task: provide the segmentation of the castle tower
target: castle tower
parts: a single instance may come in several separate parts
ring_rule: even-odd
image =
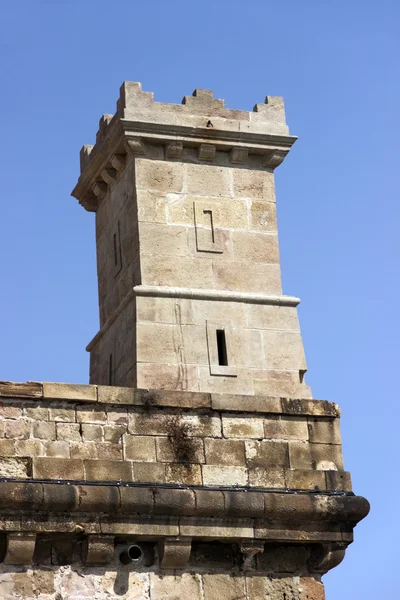
[[[122,87],[116,115],[102,116],[95,146],[84,146],[81,152],[81,176],[73,193],[87,210],[96,211],[96,233],[100,315],[100,330],[88,347],[91,356],[90,383],[165,389],[243,394],[261,394],[310,398],[311,394],[304,381],[306,366],[296,309],[299,300],[282,294],[275,202],[274,169],[282,162],[296,138],[289,135],[281,97],[266,97],[266,104],[257,104],[253,113],[226,109],[223,101],[214,99],[211,90],[197,90],[180,105],[158,103],[137,83],[125,82]]]
[[[270,96],[251,113],[228,109],[207,90],[197,90],[180,105],[158,103],[136,83],[124,82],[115,114],[102,116],[95,146],[84,146],[81,152],[81,174],[73,194],[87,210],[95,212],[100,315],[100,329],[90,344],[90,385],[43,382],[0,383],[0,599],[86,600],[119,598],[127,600],[325,600],[322,576],[342,561],[356,524],[369,513],[368,501],[352,492],[350,473],[344,471],[337,404],[313,399],[304,377],[306,366],[297,315],[298,298],[282,295],[275,207],[274,172],[296,139],[287,132],[282,99]]]

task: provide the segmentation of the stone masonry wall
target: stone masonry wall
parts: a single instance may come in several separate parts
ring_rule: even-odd
[[[226,395],[163,393],[132,389],[95,386],[74,386],[44,383],[42,399],[31,401],[2,398],[0,408],[0,476],[22,478],[103,481],[149,482],[190,485],[223,486],[241,486],[316,490],[351,489],[349,475],[343,469],[337,406],[317,401],[307,401],[308,414],[299,416],[296,401],[260,397],[250,398],[246,407],[246,398]],[[183,397],[187,406],[181,405]]]

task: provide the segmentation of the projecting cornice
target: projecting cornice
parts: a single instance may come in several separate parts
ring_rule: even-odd
[[[225,109],[223,100],[214,99],[209,90],[195,90],[192,96],[185,97],[181,105],[154,102],[153,95],[142,91],[139,83],[124,82],[115,115],[104,115],[100,120],[95,145],[84,145],[81,151],[81,175],[72,193],[87,210],[96,212],[99,201],[107,193],[108,187],[116,181],[128,158],[132,156],[150,156],[165,160],[175,160],[241,167],[249,166],[253,169],[275,169],[284,159],[297,138],[290,135],[286,124],[282,97],[267,96],[264,104],[257,104],[252,112]]]

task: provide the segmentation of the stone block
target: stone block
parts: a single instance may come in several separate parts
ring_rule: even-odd
[[[264,499],[262,493],[250,492],[246,491],[242,492],[236,491],[224,491],[225,503],[225,509],[226,515],[230,518],[243,517],[262,518],[264,514]]]
[[[99,458],[98,447],[97,442],[84,442],[86,443],[78,442],[70,442],[70,452],[71,458],[82,459],[95,459]]]
[[[247,597],[246,588],[246,581],[244,575],[220,574],[215,573],[211,574],[203,574],[204,600],[221,600],[222,598],[225,600],[234,600],[243,599]]]
[[[294,440],[308,440],[309,432],[308,434],[307,417],[300,417],[272,416],[272,415],[264,420],[264,437],[267,439]]]
[[[141,487],[127,487],[121,486],[119,487],[121,502],[121,512],[126,513],[144,513],[149,514],[153,513],[154,505],[154,494],[152,489]]]
[[[137,322],[143,322],[162,323],[186,325],[194,324],[195,322],[193,303],[192,299],[178,298],[151,297],[145,296],[137,296],[136,301],[136,306]]]
[[[161,488],[154,488],[154,514],[171,515],[195,515],[195,493],[191,490]]]
[[[248,473],[245,467],[224,466],[202,465],[203,484],[213,486],[231,486],[235,485],[244,486],[248,485]]]
[[[5,424],[4,434],[6,438],[15,439],[27,439],[29,436],[29,424],[27,421],[20,419],[22,420],[14,420],[6,421]],[[38,426],[42,423],[37,423]]]
[[[84,460],[85,474],[85,479],[88,481],[121,481],[132,482],[132,463],[123,461],[113,460]]]
[[[138,387],[152,389],[157,388],[164,389],[197,391],[199,386],[198,381],[198,370],[196,365],[171,365],[156,363],[137,363],[137,383]]]
[[[40,451],[33,455],[39,456],[43,455],[47,457],[66,458],[70,458],[70,446],[68,442],[64,441],[46,441],[42,444],[43,448],[44,454]]]
[[[0,457],[11,457],[15,456],[15,441],[10,439],[6,440],[1,439],[0,442]]]
[[[81,485],[78,486],[79,500],[79,507],[80,511],[85,512],[105,513],[114,514],[120,510],[120,498],[119,487],[115,486],[97,486]]]
[[[156,442],[157,462],[171,463],[179,462],[179,453],[171,440],[165,437],[157,437]],[[204,443],[201,438],[195,438],[191,437],[189,442],[188,442],[185,454],[189,454],[191,456],[187,456],[188,462],[201,464],[205,462]]]
[[[285,469],[272,466],[260,467],[254,467],[249,465],[248,469],[249,475],[249,485],[252,487],[257,487],[269,489],[273,489],[286,488],[285,473]]]
[[[146,323],[139,323],[137,326],[137,353],[138,361],[148,363],[168,362],[170,364],[181,363],[208,364],[206,334],[205,327],[189,326],[182,326],[166,324]],[[153,340],[158,340],[156,345]]]
[[[143,189],[138,189],[136,194],[137,198],[138,212],[138,222],[152,222],[165,223],[167,222],[166,209],[167,198],[165,193],[154,191],[150,191]]]
[[[156,453],[155,438],[151,436],[125,435],[123,436],[124,458],[126,459],[138,462],[157,462]]]
[[[136,404],[135,403],[135,390],[131,388],[108,386],[98,386],[98,404],[132,405]]]
[[[302,341],[300,334],[295,332],[265,330],[263,336],[266,359],[266,367],[269,369],[280,369],[303,370],[307,369]]]
[[[143,483],[165,483],[165,468],[164,464],[148,463],[142,463],[132,462],[133,474],[133,481]]]
[[[337,471],[325,471],[326,485],[326,489],[331,490],[352,491],[352,486],[351,475],[349,472]]]
[[[84,474],[83,461],[78,459],[45,458],[34,457],[32,460],[33,473],[33,477],[37,479],[52,479],[75,480],[80,480],[84,479]]]
[[[34,398],[42,398],[42,384],[38,382],[17,383],[13,382],[3,381],[0,384],[0,397],[4,397],[6,398],[11,397]]]
[[[67,441],[72,442],[80,442],[81,440],[80,425],[73,423],[56,423],[56,434],[57,440]]]
[[[202,485],[202,476],[201,469],[200,465],[196,464],[165,464],[165,479],[166,483],[169,483],[185,485]]]
[[[315,471],[295,469],[286,471],[286,482],[287,488],[293,489],[312,490],[327,490],[325,474],[323,471]]]
[[[233,181],[233,189],[235,197],[239,197],[260,200],[267,202],[275,202],[274,174],[269,172],[260,170],[240,169],[232,169]]]
[[[205,439],[205,449],[206,463],[211,465],[244,466],[246,465],[245,454],[245,445],[244,441],[240,440],[210,439]]]
[[[104,442],[110,442],[116,444],[122,444],[122,436],[126,433],[127,427],[126,425],[117,425],[115,426],[109,425],[103,427],[104,437]]]
[[[45,456],[45,443],[37,440],[28,439],[26,440],[16,440],[14,448],[15,448],[15,456],[23,457],[40,456]]]
[[[275,202],[269,202],[253,200],[250,207],[250,230],[269,232],[273,233],[277,231],[276,206]]]
[[[228,197],[232,197],[231,184],[231,170],[222,166],[207,165],[187,164],[187,179],[186,183],[187,187],[187,193],[200,196]]]
[[[313,469],[325,471],[335,470],[344,471],[342,454],[340,445],[318,444],[313,444],[298,442],[289,442],[290,468],[293,469],[305,469],[303,470]]]
[[[248,292],[261,293],[275,295],[281,295],[282,291],[280,269],[278,264],[239,262],[235,261],[223,262],[219,262],[215,261],[213,265],[213,277],[214,285],[207,286],[222,290],[231,289],[240,292]],[[208,287],[205,285],[197,287]]]
[[[50,399],[67,400],[89,402],[97,402],[97,390],[96,386],[90,385],[56,383],[55,383],[43,382],[43,398],[47,400]]]
[[[256,441],[250,440],[245,442],[246,446],[246,457],[248,466],[255,467],[276,467],[289,468],[289,461],[288,444],[280,441]]]
[[[100,409],[96,408],[88,408],[84,406],[77,406],[76,411],[77,423],[100,424],[107,424],[107,419],[106,412]]]
[[[249,413],[253,412],[268,413],[281,413],[282,411],[280,398],[276,397],[258,396],[239,395],[223,394],[212,394],[211,397],[212,406],[214,410],[223,411],[230,411],[245,412]]]
[[[101,532],[107,534],[141,536],[153,536],[157,537],[168,536],[179,536],[178,517],[149,516],[138,516],[129,518],[121,516],[117,518],[111,517],[101,519]]]
[[[196,516],[200,517],[205,516],[212,516],[216,517],[225,515],[225,499],[222,491],[212,490],[205,490],[197,489],[194,490],[196,501],[196,508],[195,506]]]
[[[19,406],[12,405],[8,404],[3,404],[1,401],[0,406],[0,418],[5,419],[20,419],[22,416],[22,408]]]
[[[135,164],[136,168],[136,182],[137,188],[148,191],[165,192],[183,192],[183,181],[185,165],[179,162],[165,162],[157,160],[150,160],[146,158],[136,158]]]
[[[300,399],[295,399],[288,397],[289,398],[281,397],[282,409],[282,414],[290,414],[314,416],[331,417],[331,418],[340,417],[340,411],[339,406],[335,403],[322,400]]]
[[[98,454],[99,458],[107,460],[114,460],[119,461],[123,459],[123,449],[122,444],[115,443],[101,442],[95,442],[98,450]]]
[[[274,330],[289,331],[299,333],[299,321],[296,307],[280,306],[261,304],[246,304],[247,322],[247,326],[251,329]]]
[[[94,441],[99,442],[103,440],[103,427],[100,425],[89,424],[83,423],[81,427],[82,438],[84,442],[90,441]]]
[[[314,443],[335,444],[341,444],[340,423],[338,418],[329,419],[325,418],[314,418],[308,417],[308,423],[310,442]]]
[[[107,408],[107,420],[109,424],[126,425],[127,423],[127,409],[120,407],[113,408]]]
[[[296,402],[306,411],[306,406],[302,404],[304,402],[303,398],[311,398],[312,394],[310,389],[304,382],[300,384],[300,377],[299,370],[284,371],[274,370],[252,370],[254,393],[257,395],[271,396],[283,398],[297,398]],[[303,412],[289,411],[286,408],[287,404],[285,402],[285,408],[281,408],[282,414],[304,414]],[[292,402],[288,399],[288,403]]]
[[[263,420],[249,415],[248,417],[240,417],[233,415],[222,415],[222,424],[224,436],[228,438],[249,438],[262,439],[264,436],[264,429]]]
[[[66,485],[44,484],[43,487],[43,501],[41,510],[46,511],[74,511],[78,509],[79,504],[79,500],[77,486],[73,485]]]
[[[278,239],[276,234],[268,233],[259,233],[244,231],[234,231],[232,235],[233,245],[233,252],[234,260],[243,263],[248,262],[258,262],[272,264],[279,264],[279,254]]]
[[[210,366],[199,366],[200,391],[215,393],[240,394],[249,395],[253,393],[252,379],[247,368],[235,367],[235,376],[210,375]]]
[[[159,575],[156,573],[150,573],[150,584],[151,598],[155,600],[186,598],[192,600],[201,600],[202,598],[200,579],[200,575],[197,574],[185,573],[177,575]]]
[[[35,406],[24,406],[23,413],[25,417],[29,418],[34,420],[45,421],[49,420],[49,410],[47,407]]]
[[[30,459],[26,458],[13,458],[0,458],[0,478],[4,477],[7,478],[26,478],[31,476],[30,469]]]
[[[189,245],[188,228],[178,225],[155,223],[140,222],[139,227],[140,255],[146,255],[184,257],[189,255]]]
[[[192,537],[230,540],[244,538],[252,539],[254,536],[253,519],[228,519],[181,517],[179,529],[181,536],[187,536]]]
[[[61,422],[76,422],[76,415],[75,408],[49,408],[50,417],[50,421]]]

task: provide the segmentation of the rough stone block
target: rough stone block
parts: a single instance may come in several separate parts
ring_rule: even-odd
[[[133,474],[133,481],[137,482],[146,483],[165,483],[165,468],[164,464],[148,463],[140,463],[132,462]]]
[[[237,600],[242,598],[246,598],[246,584],[244,575],[219,574],[213,573],[215,574],[207,574],[203,575],[204,595],[204,600],[221,600],[222,598],[225,600]]]
[[[5,419],[20,419],[22,416],[22,408],[19,406],[15,406],[13,405],[0,403],[0,418]]]
[[[286,480],[287,488],[307,490],[327,490],[326,483],[325,473],[321,471],[315,471],[295,469],[295,470],[286,470]]]
[[[124,458],[126,459],[138,462],[156,462],[156,455],[155,438],[151,436],[139,436],[123,435]]]
[[[103,427],[100,425],[89,424],[83,423],[81,426],[82,438],[84,442],[89,441],[95,441],[99,442],[103,440]]]
[[[78,442],[70,442],[70,452],[71,458],[82,459],[95,459],[99,458],[98,447],[97,442],[84,442],[86,443]]]
[[[47,407],[35,406],[25,406],[23,410],[24,416],[34,420],[45,421],[49,420],[49,410]]]
[[[90,402],[97,402],[97,390],[96,386],[91,385],[71,384],[43,382],[43,399],[51,399],[68,400]]]
[[[200,465],[196,464],[165,464],[165,481],[168,483],[180,484],[185,485],[202,485],[202,476],[201,469]]]
[[[235,485],[246,486],[248,483],[248,473],[245,467],[222,466],[206,465],[202,465],[203,484],[213,486],[230,486]]]
[[[267,439],[296,440],[308,440],[309,432],[308,434],[307,417],[300,417],[270,416],[264,420],[264,437]]]
[[[0,477],[13,478],[26,478],[30,476],[30,459],[24,458],[13,458],[0,458]]]
[[[240,169],[232,169],[233,179],[233,184],[234,196],[260,200],[267,202],[275,202],[274,174],[269,172],[260,170]]]
[[[289,464],[288,443],[277,441],[250,441],[246,441],[246,456],[248,465],[254,467],[279,467],[288,468]]]
[[[228,438],[251,438],[262,439],[264,436],[264,430],[263,419],[255,418],[249,415],[248,417],[240,417],[233,415],[222,415],[223,435]]]
[[[135,405],[135,390],[131,388],[118,387],[108,386],[98,386],[98,404],[110,404]]]
[[[151,597],[156,600],[185,598],[192,600],[200,600],[201,598],[200,575],[188,573],[184,573],[180,575],[159,575],[155,573],[150,573],[150,583]]]
[[[10,440],[0,440],[0,457],[10,457],[15,456],[15,444],[14,440],[8,439]]]
[[[250,213],[250,230],[269,232],[277,232],[276,207],[275,202],[266,202],[255,200],[251,202]]]
[[[335,470],[344,471],[342,454],[340,445],[318,444],[313,444],[297,442],[289,442],[290,468],[293,469],[305,469],[303,470],[313,469],[325,471]]]
[[[111,460],[84,460],[85,474],[85,479],[88,481],[123,481],[132,482],[132,463],[123,461]]]
[[[187,164],[187,193],[202,196],[231,197],[231,176],[230,169],[219,166],[209,165],[205,165]]]
[[[206,463],[211,465],[244,466],[246,465],[245,454],[245,445],[244,441],[240,440],[208,439],[205,439],[205,449]]]
[[[83,461],[78,459],[45,458],[39,458],[35,457],[32,459],[33,473],[33,477],[39,479],[53,479],[76,480],[80,480],[84,479],[84,474]]]
[[[4,434],[6,438],[15,439],[27,439],[29,436],[29,424],[27,421],[20,419],[22,420],[11,420],[5,422],[5,427]]]
[[[76,415],[75,408],[49,408],[50,417],[50,421],[61,422],[76,422]]]
[[[74,442],[80,442],[81,440],[80,425],[73,423],[56,423],[56,432],[57,440],[67,441]]]
[[[146,158],[136,158],[136,184],[139,189],[143,189],[147,191],[153,190],[157,192],[183,192],[183,181],[185,166],[179,162],[166,162],[154,160],[150,160]]]
[[[340,423],[339,419],[335,418],[331,419],[321,418],[314,418],[308,417],[308,423],[310,442],[314,443],[335,444],[341,444]]]
[[[282,413],[281,401],[279,397],[256,396],[250,396],[226,394],[222,393],[223,394],[212,394],[211,397],[213,409],[221,411],[255,412],[268,413]]]
[[[44,451],[44,455],[48,457],[66,458],[70,458],[70,446],[68,442],[64,441],[47,441],[42,444]],[[34,455],[39,456],[43,455],[40,450]]]
[[[192,436],[185,446],[185,452],[184,461],[180,455],[179,448],[177,449],[170,439],[163,437],[158,437],[156,440],[157,462],[173,463],[181,461],[182,462],[198,463],[201,464],[205,462],[204,447],[204,441],[200,438],[193,438]]]
[[[107,424],[107,418],[106,414],[103,410],[96,408],[88,408],[84,406],[77,406],[76,411],[77,423],[102,424]]]
[[[286,487],[285,474],[285,469],[271,466],[261,467],[254,467],[250,465],[248,468],[249,476],[249,485],[252,487],[257,487],[269,489],[277,489]]]
[[[196,365],[171,365],[156,363],[137,363],[137,381],[138,387],[152,389],[158,387],[162,389],[168,389],[197,391],[199,386],[198,379],[198,370]]]
[[[352,486],[351,475],[349,472],[337,471],[325,471],[326,485],[326,489],[331,490],[335,490],[352,491]]]

